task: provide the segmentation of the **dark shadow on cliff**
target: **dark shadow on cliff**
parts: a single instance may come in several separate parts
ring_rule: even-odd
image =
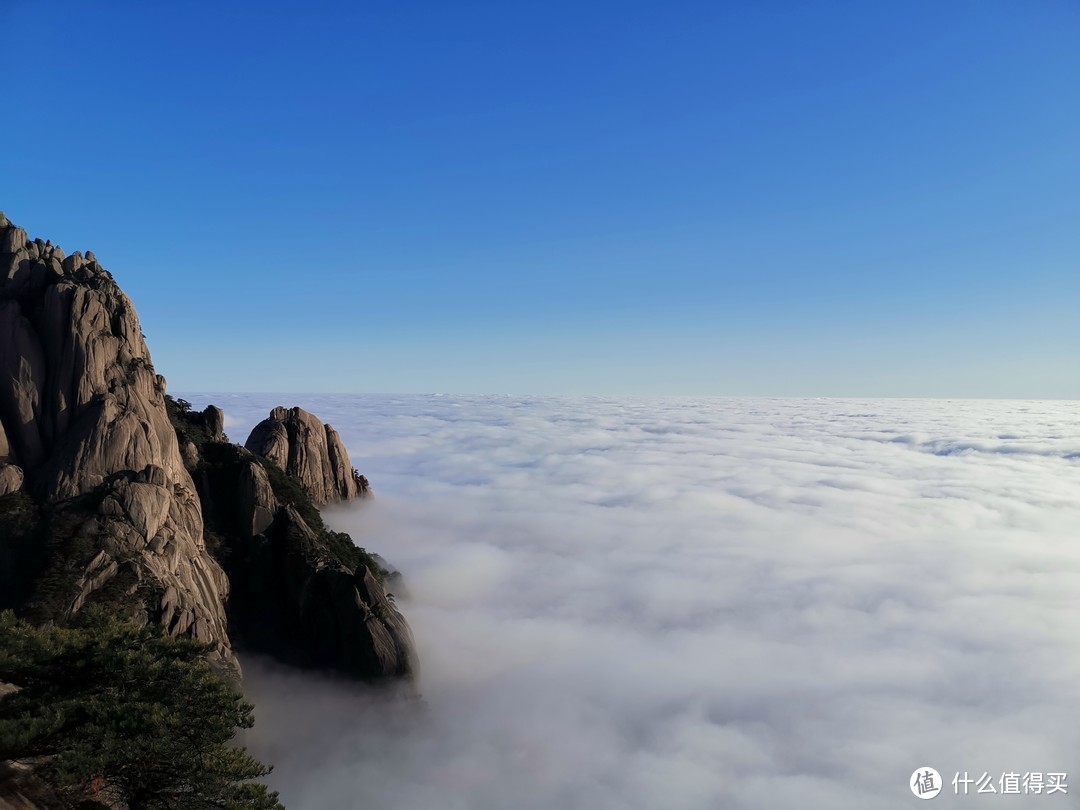
[[[296,667],[336,670],[366,681],[413,676],[416,667],[411,632],[382,585],[389,574],[375,557],[353,543],[349,535],[327,528],[309,489],[272,459],[226,441],[220,429],[220,411],[212,406],[196,413],[168,397],[168,410],[202,503],[208,547],[228,576],[231,591],[226,603],[229,633],[237,650],[261,653]],[[280,460],[288,462],[287,445]]]

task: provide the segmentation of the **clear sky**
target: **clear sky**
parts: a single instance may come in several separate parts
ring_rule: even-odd
[[[135,301],[157,365],[175,390],[1080,397],[1080,4],[1072,0],[881,2],[390,0],[355,2],[113,2],[0,0],[5,101],[0,206],[13,221],[69,250],[93,249]]]

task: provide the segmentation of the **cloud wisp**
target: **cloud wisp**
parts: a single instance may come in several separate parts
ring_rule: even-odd
[[[1080,746],[1080,728],[1072,713],[1080,697],[1080,410],[1076,403],[918,400],[580,399],[500,397],[294,397],[288,398],[336,425],[378,495],[370,505],[329,512],[329,521],[406,572],[407,593],[398,598],[416,633],[422,664],[423,711],[372,698],[361,689],[246,662],[259,722],[251,744],[277,766],[273,780],[293,809],[384,808],[624,810],[628,808],[894,808],[915,801],[905,784],[915,767],[930,764],[951,780],[952,773],[1067,772]],[[191,396],[221,404],[239,439],[280,397]],[[950,784],[936,806],[959,806]],[[1019,807],[1025,796],[995,799]],[[1034,798],[1062,806],[1061,796]]]

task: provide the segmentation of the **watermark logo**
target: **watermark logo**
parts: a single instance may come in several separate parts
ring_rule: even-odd
[[[1064,795],[1068,793],[1067,774],[1062,772],[1026,772],[1022,774],[1014,771],[1001,774],[996,780],[990,773],[986,772],[976,779],[965,771],[955,775],[952,781],[954,795],[987,794],[1041,795],[1047,796],[1059,793]]]
[[[1068,795],[1067,773],[1062,772],[1027,772],[1009,771],[996,776],[984,771],[979,778],[965,771],[956,773],[951,782],[953,795],[1003,794],[1045,796],[1057,794]],[[921,800],[933,799],[947,786],[937,770],[928,766],[922,766],[914,771],[909,779],[909,787],[914,795]]]
[[[913,794],[919,799],[926,800],[936,797],[942,789],[942,780],[939,772],[929,766],[922,766],[914,771],[910,779],[909,784]]]

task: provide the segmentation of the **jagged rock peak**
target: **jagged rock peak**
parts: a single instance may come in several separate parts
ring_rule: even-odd
[[[8,295],[30,295],[40,292],[43,287],[68,279],[86,282],[97,280],[98,285],[112,281],[112,276],[98,264],[92,252],[88,252],[84,255],[77,251],[67,256],[60,246],[40,239],[30,240],[25,230],[14,225],[0,211],[0,284],[4,285]]]
[[[353,469],[344,445],[336,431],[310,413],[298,407],[288,409],[279,406],[272,409],[268,418],[256,425],[245,443],[245,447],[252,452],[264,456],[287,473],[294,476],[308,492],[315,503],[321,505],[368,495],[367,481]]]
[[[417,669],[415,646],[407,623],[382,585],[392,574],[379,558],[356,546],[349,536],[327,527],[308,493],[276,463],[237,445],[215,441],[202,431],[202,414],[176,412],[179,430],[186,434],[189,426],[200,427],[202,461],[194,474],[204,505],[204,518],[224,551],[220,558],[230,579],[229,623],[238,648],[260,652],[301,667],[333,668],[364,680],[414,679]]]
[[[165,408],[165,379],[155,373],[133,305],[106,270],[88,253],[66,255],[50,242],[28,241],[26,233],[0,214],[0,491],[22,488],[34,501],[64,517],[65,532],[87,542],[87,559],[67,560],[68,580],[64,594],[53,594],[56,618],[71,614],[104,593],[129,590],[128,606],[134,615],[162,623],[169,631],[216,643],[227,664],[232,661],[223,605],[229,585],[222,570],[205,548],[201,506]]]

